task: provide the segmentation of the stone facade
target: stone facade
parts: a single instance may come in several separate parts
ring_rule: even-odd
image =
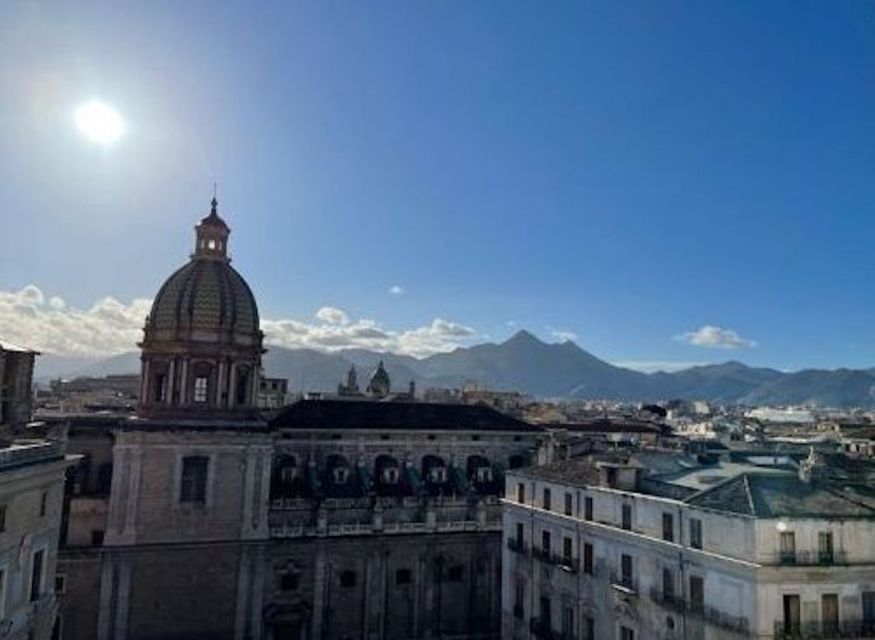
[[[57,607],[55,570],[58,552],[58,539],[63,503],[63,482],[66,469],[73,461],[65,455],[61,443],[42,441],[17,442],[0,449],[0,636],[7,638],[49,640],[55,625]]]
[[[198,224],[195,254],[159,291],[147,322],[142,347],[142,389],[137,417],[69,417],[56,426],[69,434],[69,448],[85,457],[68,482],[64,552],[61,562],[68,586],[62,599],[63,637],[123,640],[218,638],[286,640],[364,638],[498,638],[500,631],[501,508],[498,501],[506,471],[533,461],[542,430],[484,407],[437,405],[389,396],[389,375],[381,365],[371,382],[371,397],[336,400],[305,400],[272,412],[270,421],[255,406],[262,351],[257,309],[249,288],[227,263],[228,228],[217,215],[215,200],[210,214]]]
[[[589,458],[507,473],[504,504],[503,621],[504,638],[693,639],[816,637],[875,638],[875,503],[868,497],[875,469],[860,467],[850,476],[813,479],[804,475],[805,461],[797,469],[757,456],[707,466],[675,454],[649,457],[639,464]],[[644,476],[645,463],[652,471]]]
[[[33,394],[32,390],[34,365],[36,352],[0,341],[0,429],[5,429],[9,432],[13,432],[24,427],[31,418]]]

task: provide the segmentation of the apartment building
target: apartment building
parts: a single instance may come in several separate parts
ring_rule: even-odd
[[[502,621],[504,638],[535,638],[645,640],[814,637],[875,637],[875,488],[873,465],[838,454],[803,458],[728,452],[718,458],[643,451],[624,455],[594,455],[543,466],[508,471],[503,506],[503,560]]]

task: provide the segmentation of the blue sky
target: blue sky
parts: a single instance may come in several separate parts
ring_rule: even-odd
[[[0,202],[3,244],[0,279],[8,310],[0,332],[63,351],[87,348],[41,337],[41,332],[89,332],[99,320],[123,325],[143,310],[131,301],[149,297],[191,250],[193,224],[205,211],[216,179],[237,267],[252,285],[266,319],[332,327],[377,326],[396,337],[390,347],[421,354],[454,344],[503,339],[522,326],[549,340],[570,332],[585,349],[614,362],[706,362],[733,359],[782,368],[875,366],[875,80],[875,4],[864,2],[628,2],[285,2],[255,7],[242,3],[142,3],[139,8],[97,3],[4,3],[0,10]],[[128,133],[110,148],[89,143],[74,129],[71,114],[78,104],[95,97],[112,103],[127,121]],[[433,326],[436,318],[458,327],[426,349],[404,347],[403,337]],[[313,318],[324,307],[344,310],[342,319]],[[91,314],[109,295],[120,307]]]

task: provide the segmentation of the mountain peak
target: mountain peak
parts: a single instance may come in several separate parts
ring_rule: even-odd
[[[521,329],[508,339],[506,340],[504,344],[517,343],[530,343],[545,344],[534,335],[525,329]]]

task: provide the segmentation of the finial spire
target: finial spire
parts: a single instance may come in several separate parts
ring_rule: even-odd
[[[218,205],[217,196],[217,183],[214,181],[213,197],[211,203],[211,215],[217,215],[217,203]]]

